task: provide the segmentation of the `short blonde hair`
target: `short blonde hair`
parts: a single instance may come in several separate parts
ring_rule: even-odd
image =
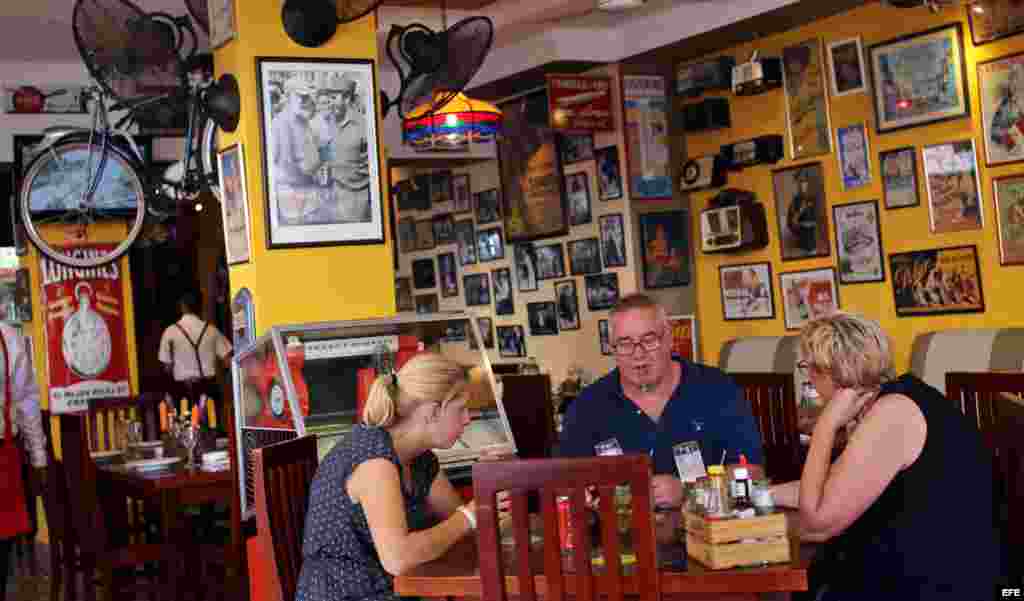
[[[389,375],[378,376],[371,387],[361,418],[364,423],[371,426],[388,427],[410,414],[420,405],[426,403],[439,403],[442,409],[451,401],[463,393],[467,383],[467,372],[460,364],[435,352],[421,352],[410,359],[398,372],[396,378]]]
[[[890,340],[877,321],[846,312],[837,312],[828,316],[812,320],[801,329],[800,346],[803,357],[811,366],[821,372],[829,374],[836,386],[852,388],[877,388],[895,377]]]

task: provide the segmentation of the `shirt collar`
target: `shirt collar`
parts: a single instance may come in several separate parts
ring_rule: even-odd
[[[626,396],[622,387],[621,378],[621,372],[617,366],[613,371],[614,389],[614,393],[617,403],[621,406],[627,403],[633,404],[633,401]],[[681,371],[680,383],[677,385],[677,389],[685,383],[687,379],[688,362],[678,355],[673,354],[670,360],[680,363]],[[673,391],[673,396],[675,395],[675,391]]]

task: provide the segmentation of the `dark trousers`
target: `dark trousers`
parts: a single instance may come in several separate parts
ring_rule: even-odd
[[[0,601],[6,599],[6,588],[9,571],[11,567],[10,562],[10,557],[13,550],[13,544],[15,539],[10,538],[6,539],[0,539]]]

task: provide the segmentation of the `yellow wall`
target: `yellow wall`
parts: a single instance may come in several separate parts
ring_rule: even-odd
[[[991,180],[995,177],[1020,172],[1020,164],[987,168],[984,160],[976,68],[977,63],[1024,50],[1024,34],[973,47],[964,7],[948,8],[934,14],[925,8],[899,10],[872,3],[855,10],[727,51],[741,63],[757,48],[763,56],[780,56],[782,48],[816,37],[824,44],[860,35],[866,52],[870,45],[958,21],[962,21],[971,117],[877,135],[871,94],[859,94],[829,99],[833,141],[835,148],[835,128],[864,122],[869,133],[873,184],[843,193],[835,153],[801,161],[781,160],[774,169],[817,160],[823,164],[828,205],[831,257],[781,262],[771,174],[772,167],[762,165],[729,174],[728,186],[752,190],[767,210],[770,243],[765,249],[741,254],[697,254],[699,320],[705,361],[716,365],[722,344],[735,337],[786,334],[784,327],[779,272],[836,266],[832,206],[863,200],[879,199],[883,250],[886,255],[886,282],[839,286],[840,308],[877,318],[894,339],[896,368],[907,370],[912,340],[921,333],[944,329],[1019,326],[1024,323],[1019,310],[1021,268],[1000,266]],[[977,245],[986,307],[985,313],[923,317],[896,317],[887,254],[955,245]],[[981,173],[983,229],[968,232],[931,234],[920,149],[923,145],[967,138],[975,139]],[[717,152],[721,145],[761,135],[785,133],[784,92],[780,89],[762,95],[738,97],[728,94],[733,126],[729,130],[687,136],[687,155],[692,157]],[[772,266],[776,318],[772,321],[723,321],[718,266],[769,260]],[[905,146],[918,147],[918,177],[921,206],[893,211],[884,210],[877,157],[879,152]],[[694,215],[704,208],[714,191],[691,195]],[[697,240],[698,220],[694,220],[693,239]],[[786,138],[786,157],[791,156]]]
[[[241,97],[241,122],[234,134],[220,134],[221,148],[241,141],[244,150],[251,232],[251,262],[230,267],[231,296],[242,287],[249,287],[254,297],[257,336],[269,327],[287,323],[347,319],[394,314],[394,275],[391,262],[390,233],[386,244],[331,246],[270,250],[266,248],[265,194],[261,134],[260,95],[257,82],[256,57],[377,59],[375,34],[376,20],[372,15],[352,23],[339,25],[336,34],[322,47],[311,49],[300,46],[287,37],[282,26],[279,2],[236,2],[238,37],[214,52],[217,75],[230,71],[238,80]],[[382,203],[386,206],[386,189],[382,181]],[[382,162],[379,171],[383,181],[385,177]],[[385,213],[384,220],[386,232],[388,219]],[[378,148],[380,127],[378,114]]]

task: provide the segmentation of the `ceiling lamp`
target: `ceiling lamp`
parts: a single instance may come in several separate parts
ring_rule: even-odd
[[[417,151],[440,151],[467,150],[471,143],[490,142],[500,132],[503,112],[495,106],[485,101],[471,99],[460,92],[440,108],[431,112],[436,103],[427,103],[416,107],[402,122],[403,142]],[[437,95],[447,95],[449,92],[438,92]]]

